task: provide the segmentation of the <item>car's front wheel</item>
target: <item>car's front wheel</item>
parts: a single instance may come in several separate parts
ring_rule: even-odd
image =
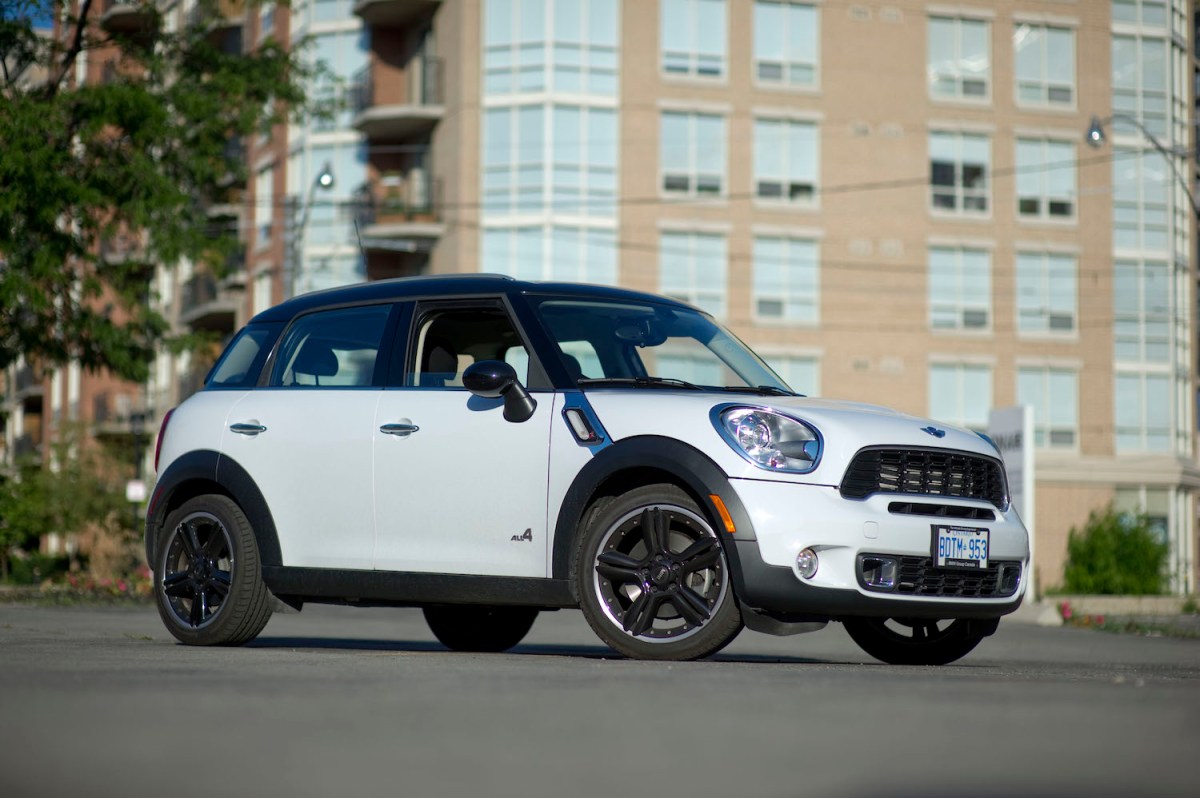
[[[867,618],[844,619],[844,626],[851,637],[867,654],[886,663],[901,665],[943,665],[960,659],[971,651],[996,628],[996,620],[972,621],[962,619],[956,620]]]
[[[522,607],[474,605],[440,605],[424,607],[424,615],[427,623],[437,639],[448,648],[455,651],[476,652],[503,652],[519,644],[531,628],[539,612],[536,608]]]
[[[251,525],[239,506],[226,496],[214,494],[193,497],[172,512],[159,535],[155,570],[155,595],[159,612],[169,632],[183,643],[191,645],[241,645],[257,637],[271,616],[270,595],[262,580],[257,546]]]
[[[629,657],[644,659],[683,660],[709,656],[730,643],[742,627],[725,554],[717,534],[694,501],[683,490],[671,485],[651,485],[633,490],[598,506],[588,515],[576,559],[575,579],[582,610],[590,626],[605,643]]]

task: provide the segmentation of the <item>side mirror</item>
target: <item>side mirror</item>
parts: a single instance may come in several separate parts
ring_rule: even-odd
[[[500,361],[479,361],[468,367],[463,374],[463,385],[474,395],[487,399],[504,398],[504,419],[517,424],[532,418],[537,403],[518,379],[515,370],[510,364]]]

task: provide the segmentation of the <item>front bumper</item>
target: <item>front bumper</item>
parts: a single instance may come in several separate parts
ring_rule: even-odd
[[[887,505],[905,497],[879,494],[864,500],[846,500],[833,487],[735,479],[730,481],[750,518],[756,540],[739,540],[735,532],[733,546],[727,548],[733,566],[735,589],[743,606],[765,613],[803,619],[827,619],[845,616],[948,618],[991,618],[1011,613],[1020,606],[1028,581],[1029,548],[1027,531],[1011,508],[1004,514],[987,503],[927,496],[923,501],[991,509],[995,514],[995,520],[961,520],[891,513]],[[1003,597],[928,596],[867,590],[859,581],[859,557],[865,554],[899,557],[930,557],[932,524],[945,523],[989,529],[989,561],[1020,563],[1021,577],[1014,593]],[[795,565],[797,553],[806,548],[818,553],[819,569],[811,579],[802,579]]]

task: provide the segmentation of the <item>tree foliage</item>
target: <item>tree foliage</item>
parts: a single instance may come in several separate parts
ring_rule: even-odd
[[[123,468],[101,447],[89,441],[83,428],[66,428],[54,446],[51,459],[56,468],[45,468],[39,459],[20,464],[13,476],[0,485],[0,576],[7,576],[9,558],[13,549],[31,547],[45,534],[77,535],[102,519],[113,518],[123,525],[130,514],[123,492],[123,479],[128,476],[128,467]]]
[[[211,226],[205,208],[221,195],[231,176],[245,177],[245,159],[228,144],[233,136],[249,138],[282,121],[283,109],[304,110],[303,84],[314,72],[298,51],[265,38],[251,52],[222,47],[213,33],[218,0],[198,0],[198,20],[169,33],[152,0],[135,0],[149,21],[140,31],[108,34],[98,24],[105,6],[98,0],[9,0],[0,7],[0,302],[0,369],[22,355],[48,366],[75,360],[90,370],[107,369],[129,380],[145,380],[156,347],[168,337],[168,324],[147,300],[154,264],[171,265],[185,257],[218,273],[236,244],[236,231]],[[73,77],[85,59],[91,69],[104,71],[105,80],[78,84]],[[40,35],[34,28],[37,19],[59,19],[54,35]],[[105,246],[115,241],[136,242],[128,248]],[[245,0],[251,9],[261,0]]]
[[[1118,512],[1110,505],[1102,511],[1092,511],[1083,530],[1071,529],[1068,542],[1068,560],[1064,574],[1064,590],[1070,594],[1158,595],[1164,592],[1164,573],[1168,552],[1166,543],[1161,541],[1145,516]]]

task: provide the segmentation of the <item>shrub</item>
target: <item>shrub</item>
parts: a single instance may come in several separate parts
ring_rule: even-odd
[[[1090,594],[1155,595],[1165,592],[1164,572],[1168,553],[1166,544],[1160,541],[1145,516],[1117,512],[1111,505],[1100,511],[1093,511],[1082,531],[1072,528],[1068,539],[1068,559],[1064,575],[1064,588],[1067,593]]]

